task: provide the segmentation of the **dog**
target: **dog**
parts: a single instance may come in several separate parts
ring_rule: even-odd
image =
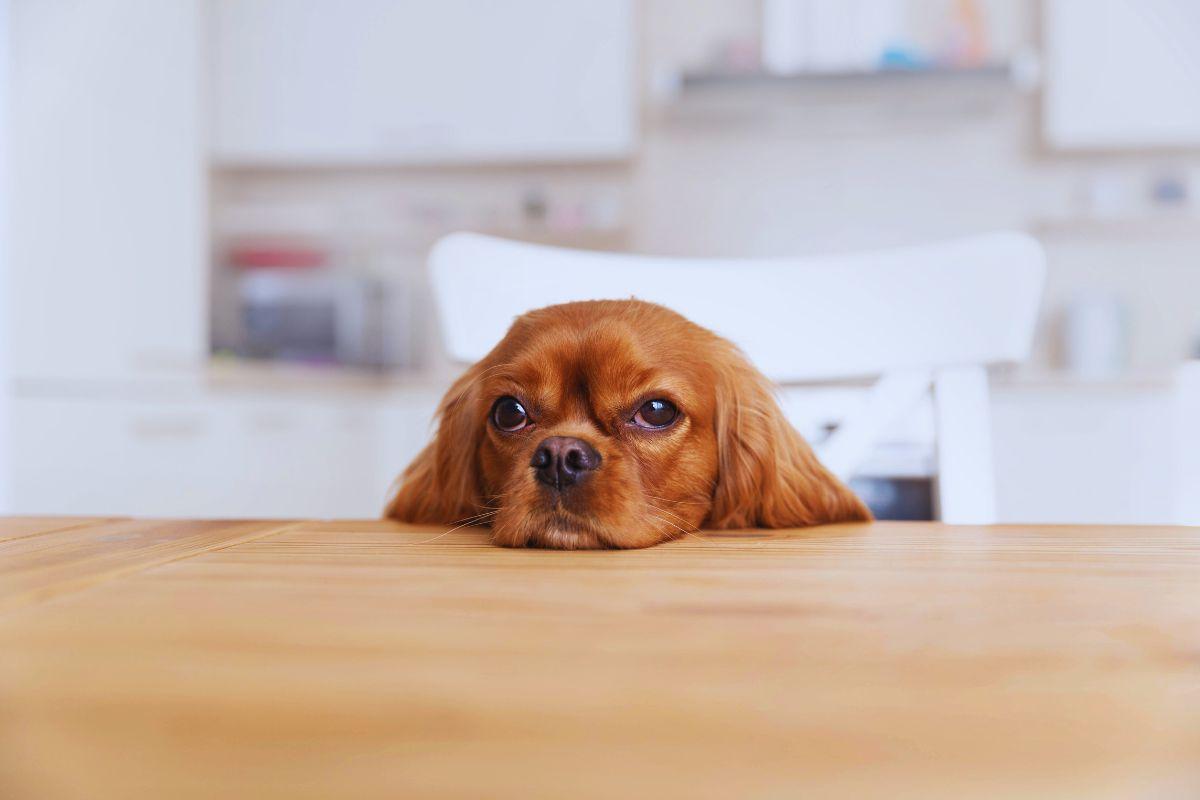
[[[435,438],[400,476],[385,514],[404,522],[490,526],[493,541],[501,546],[568,549],[643,548],[701,529],[783,528],[871,520],[866,505],[818,461],[808,444],[784,418],[768,381],[731,342],[662,306],[636,300],[598,300],[553,305],[521,315],[494,349],[453,384],[440,404]]]

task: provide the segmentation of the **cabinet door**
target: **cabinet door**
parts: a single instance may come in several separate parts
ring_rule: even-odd
[[[1176,383],[1174,409],[1175,428],[1173,437],[1174,455],[1175,524],[1200,525],[1200,360],[1195,360],[1187,363],[1178,370]]]
[[[1018,387],[998,389],[993,396],[993,436],[999,522],[1005,523],[1064,524],[1136,524],[1161,525],[1173,523],[1171,447],[1177,436],[1172,423],[1172,393],[1162,388],[1081,386],[1051,388]]]
[[[1155,146],[1194,147],[1200,144],[1200,4],[1192,0],[1050,0],[1045,7],[1045,29],[1047,76],[1043,121],[1047,143],[1059,148],[1114,149]]]
[[[217,497],[222,489],[207,480],[214,421],[209,413],[195,403],[141,403],[122,400],[38,397],[17,399],[13,404],[12,480],[13,508],[26,513],[47,514],[178,516],[193,514],[205,516],[204,505]],[[210,515],[220,515],[222,508],[213,506]]]
[[[9,41],[0,44],[9,67],[8,198],[10,245],[7,253],[9,302],[1,319],[11,328],[14,375],[29,378],[116,378],[193,369],[206,352],[206,201],[200,104],[202,0],[53,2],[10,0]]]
[[[631,0],[504,0],[441,0],[418,3],[389,0],[214,0],[212,23],[214,146],[216,160],[227,163],[308,162],[537,161],[621,157],[631,152],[634,123]]]
[[[377,466],[376,412],[372,406],[320,400],[306,401],[242,398],[202,398],[174,401],[42,397],[18,399],[14,404],[12,508],[23,513],[58,514],[219,517],[375,517],[382,511],[386,486]]]

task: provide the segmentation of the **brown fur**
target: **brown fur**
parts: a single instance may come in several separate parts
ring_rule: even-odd
[[[436,437],[405,471],[385,514],[402,521],[443,524],[490,524],[497,545],[566,548],[643,548],[700,528],[794,527],[871,519],[865,504],[820,464],[807,444],[784,418],[767,381],[731,343],[662,306],[631,300],[578,302],[538,309],[518,318],[502,342],[454,383],[441,403]],[[582,437],[602,455],[601,466],[591,477],[560,497],[535,481],[529,463],[537,444],[550,435]],[[629,423],[641,404],[652,398],[667,398],[677,405],[681,416],[666,430],[643,430]],[[488,421],[493,403],[505,394],[519,399],[533,422],[520,432],[503,433]]]

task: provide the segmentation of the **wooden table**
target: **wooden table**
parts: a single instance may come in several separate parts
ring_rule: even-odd
[[[571,553],[493,548],[482,530],[440,532],[385,522],[225,522],[13,518],[0,524],[0,798],[648,797],[1200,797],[1200,528],[970,527],[891,523],[794,531],[705,534],[644,551]]]

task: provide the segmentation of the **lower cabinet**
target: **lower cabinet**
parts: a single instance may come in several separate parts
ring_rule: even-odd
[[[1187,486],[1181,480],[1176,451],[1200,447],[1186,430],[1179,409],[1182,395],[1178,383],[1165,378],[1145,381],[1069,382],[999,387],[993,391],[993,436],[999,521],[1021,523],[1124,524],[1176,524],[1189,521],[1181,514],[1186,504],[1195,503],[1200,483]]]
[[[390,482],[423,444],[437,394],[348,400],[339,396],[293,399],[218,394],[191,398],[140,400],[120,398],[18,397],[12,407],[12,513],[233,517],[371,517],[380,514]]]

